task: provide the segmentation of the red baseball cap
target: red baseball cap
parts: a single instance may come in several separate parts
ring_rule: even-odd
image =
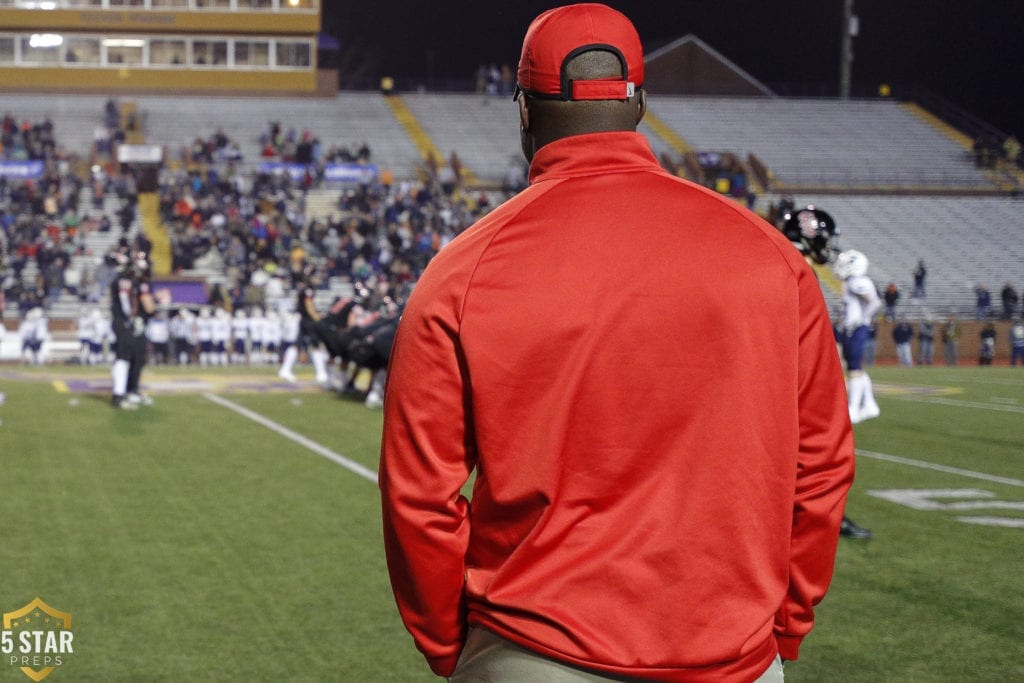
[[[542,99],[575,100],[627,100],[643,84],[644,74],[643,49],[637,32],[631,21],[621,13],[605,5],[593,3],[584,3],[559,7],[542,13],[530,25],[525,36],[518,68],[514,100],[522,93]],[[609,51],[617,55],[622,66],[621,78],[570,81],[566,74],[566,65],[575,56],[591,50]]]

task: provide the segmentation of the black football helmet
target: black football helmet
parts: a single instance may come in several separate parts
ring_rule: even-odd
[[[785,235],[798,250],[819,264],[831,263],[839,249],[836,243],[840,232],[832,216],[823,210],[811,205],[804,208],[788,211],[783,217],[784,222],[782,230]]]

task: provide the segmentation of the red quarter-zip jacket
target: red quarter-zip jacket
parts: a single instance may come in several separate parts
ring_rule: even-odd
[[[853,476],[853,446],[843,378],[823,297],[813,271],[778,231],[729,199],[664,173],[639,133],[597,133],[566,138],[541,147],[531,164],[530,186],[452,241],[430,263],[409,301],[393,349],[386,395],[380,476],[388,567],[401,616],[435,673],[448,676],[456,665],[468,624],[480,625],[530,650],[568,663],[614,674],[668,681],[753,680],[777,655],[794,660],[830,581],[845,497]],[[475,466],[477,473],[470,501],[459,492]]]

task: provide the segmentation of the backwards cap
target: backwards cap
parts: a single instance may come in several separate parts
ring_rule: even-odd
[[[637,88],[642,86],[644,78],[643,50],[637,31],[629,19],[619,12],[602,4],[586,3],[565,6],[546,11],[537,17],[527,30],[518,67],[515,100],[523,92],[531,96],[543,99],[574,100],[625,100],[632,96]],[[615,77],[591,80],[570,80],[566,74],[566,66],[571,59],[582,53],[593,50],[609,51],[618,57],[622,68],[621,79]]]

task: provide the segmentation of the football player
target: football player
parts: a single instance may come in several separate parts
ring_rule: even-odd
[[[228,348],[230,344],[231,332],[231,318],[229,313],[222,308],[217,307],[214,311],[211,328],[213,349],[213,353],[211,358],[212,364],[224,366],[228,365]]]
[[[151,345],[154,364],[160,365],[168,363],[170,334],[168,321],[164,312],[159,310],[147,321],[146,336]]]
[[[29,364],[37,364],[41,365],[45,363],[44,344],[49,338],[48,321],[42,308],[35,307],[27,312],[24,319],[19,327],[19,332],[22,342],[22,352],[25,362]]]
[[[874,396],[872,383],[863,365],[864,349],[867,342],[871,322],[882,305],[873,281],[867,276],[868,260],[864,254],[855,250],[846,250],[837,255],[833,268],[838,278],[843,281],[842,297],[844,306],[843,321],[843,354],[847,365],[850,420],[854,424],[880,416],[880,410]]]
[[[103,318],[102,312],[98,308],[94,308],[89,312],[90,323],[87,327],[88,336],[86,340],[88,352],[85,363],[91,365],[100,365],[103,361],[103,344],[107,335],[110,331],[109,321]]]
[[[848,281],[844,278],[851,253],[859,254],[862,260],[854,269],[867,271],[867,259],[859,252],[840,252],[835,243],[840,232],[833,218],[826,212],[812,205],[800,210],[787,212],[784,217],[783,232],[808,261],[821,265],[834,262],[833,269],[843,282],[844,309],[837,322],[837,334],[849,375],[847,384],[851,418],[851,422],[855,424],[870,417],[877,417],[880,412],[874,398],[869,378],[863,368],[864,349],[870,334],[870,326],[880,304],[874,285],[866,276],[871,290],[866,296],[874,296],[874,305],[854,307],[847,303]],[[870,530],[860,526],[844,515],[840,531],[841,535],[852,538],[870,539],[873,535]],[[851,334],[850,326],[854,319],[856,311],[865,316],[863,326],[858,324],[856,334]],[[873,410],[861,408],[854,419],[854,385],[859,390],[858,406],[873,406]],[[853,288],[859,291],[863,288],[863,280],[857,279]],[[839,265],[840,258],[844,253],[849,255],[843,259],[842,274]]]
[[[300,334],[301,316],[298,312],[284,312],[282,316],[281,326],[282,342],[282,363],[277,376],[293,384],[297,381],[292,371],[298,356],[298,342]]]
[[[317,324],[321,319],[321,315],[316,309],[314,300],[315,292],[311,284],[302,284],[298,289],[297,310],[301,317],[299,346],[306,348],[315,371],[315,381],[322,386],[328,386],[329,376],[327,369],[328,355],[317,329]]]
[[[232,354],[231,358],[232,364],[244,364],[247,360],[247,350],[249,331],[249,327],[248,318],[243,308],[237,308],[234,313],[234,317],[231,324],[232,336]]]
[[[147,361],[147,341],[145,337],[146,322],[155,313],[155,304],[147,277],[148,265],[144,254],[140,252],[130,255],[121,252],[118,257],[119,272],[111,284],[111,304],[112,326],[116,340],[116,359],[112,367],[113,390],[112,395],[112,407],[132,409],[140,405],[152,405],[152,399],[141,394],[139,389],[142,370]]]
[[[92,315],[92,311],[83,311],[81,316],[77,320],[77,335],[79,343],[79,354],[78,359],[80,365],[86,365],[91,364],[91,360],[90,341],[94,335],[95,325],[95,319]]]
[[[255,305],[251,310],[248,320],[249,330],[250,352],[250,363],[255,364],[261,364],[265,362],[263,347],[263,336],[266,325],[266,320],[262,309]]]
[[[205,307],[200,310],[199,316],[195,322],[196,332],[199,348],[199,355],[200,365],[204,367],[213,363],[213,323],[210,309]]]
[[[385,296],[378,315],[372,322],[354,329],[355,340],[348,348],[348,354],[354,363],[370,372],[371,376],[370,386],[365,398],[364,405],[369,408],[378,408],[382,407],[389,359],[403,305],[404,304]]]
[[[282,338],[282,326],[281,317],[276,311],[268,310],[265,317],[266,322],[264,326],[264,346],[265,354],[269,363],[277,363],[279,357]]]

